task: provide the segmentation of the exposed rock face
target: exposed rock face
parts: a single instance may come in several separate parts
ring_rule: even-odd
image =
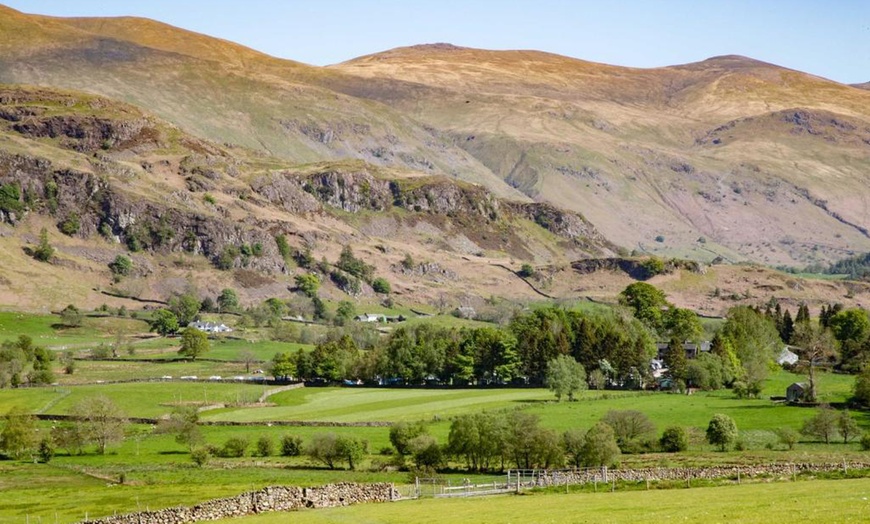
[[[599,258],[572,262],[571,268],[581,274],[588,274],[603,270],[616,271],[621,271],[638,280],[645,280],[661,273],[669,274],[678,269],[684,269],[698,273],[703,272],[703,267],[698,263],[693,261],[675,260],[661,261],[661,268],[650,265],[650,259],[610,258]]]
[[[211,500],[191,507],[180,507],[118,515],[82,522],[89,524],[182,524],[250,515],[271,511],[288,511],[306,508],[317,508],[336,507],[369,502],[387,502],[401,498],[391,484],[384,483],[368,484],[339,483],[319,487],[303,488],[292,486],[274,486],[228,498]]]
[[[261,177],[252,184],[254,190],[271,202],[295,213],[316,211],[325,206],[353,213],[364,211],[384,212],[394,207],[412,212],[443,216],[455,219],[469,219],[474,223],[492,223],[519,218],[531,220],[556,235],[596,250],[602,244],[612,247],[588,221],[580,215],[562,210],[545,203],[520,203],[501,200],[482,187],[458,182],[439,177],[427,177],[387,180],[363,171],[346,172],[325,171],[309,175],[297,175],[289,173]]]
[[[50,162],[42,159],[0,152],[0,184],[19,187],[22,209],[49,213],[62,220],[74,214],[81,224],[77,235],[88,236],[100,232],[109,234],[130,246],[157,251],[185,251],[202,255],[215,260],[229,247],[259,244],[262,248],[261,256],[247,258],[248,267],[273,271],[283,271],[284,265],[271,235],[255,220],[251,223],[240,223],[218,216],[210,216],[182,206],[174,207],[167,204],[138,198],[116,189],[105,180],[93,174],[69,170],[55,170]],[[22,212],[4,212],[0,209],[0,218],[13,223]],[[231,262],[235,266],[240,266],[243,261],[239,258]]]

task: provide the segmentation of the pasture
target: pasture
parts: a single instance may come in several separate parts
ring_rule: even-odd
[[[384,524],[413,522],[424,524],[444,524],[460,522],[511,524],[550,523],[606,523],[610,524],[675,521],[708,524],[730,522],[752,523],[835,522],[861,522],[870,518],[870,479],[832,481],[802,481],[794,483],[750,484],[706,488],[605,493],[506,495],[486,498],[421,500],[302,511],[292,514],[291,521],[300,524],[338,524],[351,523]],[[287,513],[265,513],[260,515],[232,520],[240,524],[276,524],[288,521]]]

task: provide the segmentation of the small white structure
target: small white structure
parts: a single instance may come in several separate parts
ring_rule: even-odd
[[[791,351],[788,346],[785,346],[776,358],[776,362],[780,365],[792,365],[796,364],[799,360],[798,355]]]
[[[372,322],[376,323],[381,322],[386,322],[387,320],[386,316],[381,314],[374,314],[366,313],[358,316],[354,319],[360,322]]]
[[[222,323],[218,324],[218,323],[202,321],[196,321],[189,324],[189,326],[204,332],[209,333],[222,333],[233,332],[232,328],[229,327]]]

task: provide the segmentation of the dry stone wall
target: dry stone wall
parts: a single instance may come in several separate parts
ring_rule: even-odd
[[[338,483],[316,487],[304,488],[289,486],[274,486],[244,493],[235,497],[211,500],[191,507],[177,507],[111,516],[94,520],[84,521],[80,524],[183,524],[256,514],[271,511],[288,511],[306,508],[320,508],[344,506],[361,503],[376,502],[385,502],[396,500],[401,497],[392,484],[384,483],[363,484],[349,483]]]
[[[627,482],[722,479],[742,477],[790,477],[794,474],[831,472],[852,469],[870,469],[870,463],[859,462],[818,464],[812,463],[790,463],[742,466],[701,467],[689,468],[595,469],[585,469],[536,472],[530,476],[536,486],[546,486],[600,482],[623,481]]]

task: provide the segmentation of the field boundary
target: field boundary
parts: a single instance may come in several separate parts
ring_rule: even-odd
[[[189,507],[181,506],[151,511],[145,511],[109,516],[93,520],[86,518],[79,524],[183,524],[256,514],[275,511],[291,511],[306,508],[322,508],[346,506],[360,503],[387,502],[398,500],[400,496],[391,483],[337,483],[317,487],[271,486],[255,491],[246,492],[234,497],[214,499]]]

